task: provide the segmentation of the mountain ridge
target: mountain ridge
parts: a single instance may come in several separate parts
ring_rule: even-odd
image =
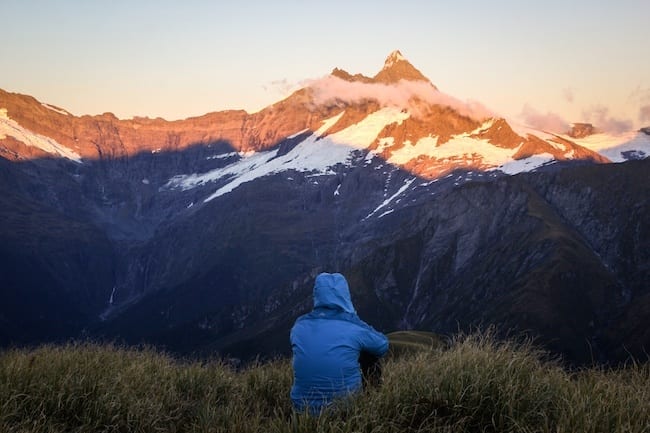
[[[329,80],[317,80],[286,98],[252,115],[240,110],[230,110],[174,121],[136,117],[128,120],[120,120],[110,113],[97,116],[73,116],[63,109],[39,102],[31,97],[0,91],[0,104],[4,114],[0,119],[1,134],[0,150],[5,157],[16,160],[47,156],[51,152],[74,160],[128,158],[137,153],[181,150],[191,146],[210,146],[224,142],[236,152],[257,152],[272,149],[299,132],[319,130],[325,120],[341,112],[345,113],[339,124],[333,126],[331,134],[350,127],[382,108],[393,106],[410,114],[404,123],[398,117],[379,134],[370,149],[380,148],[389,160],[393,151],[404,147],[404,142],[417,148],[419,141],[430,150],[408,150],[416,156],[427,155],[428,163],[424,164],[416,158],[403,162],[418,175],[425,172],[443,174],[467,165],[470,149],[462,150],[455,162],[440,164],[431,149],[443,145],[455,136],[470,135],[487,119],[484,112],[480,117],[463,103],[442,93],[398,51],[394,51],[387,58],[382,69],[372,78],[350,74],[335,67]],[[518,142],[522,148],[507,157],[513,162],[538,157],[524,163],[525,169],[534,169],[542,163],[572,159],[587,159],[599,162],[619,161],[650,155],[650,145],[632,137],[630,141],[639,141],[639,149],[626,149],[618,154],[603,154],[600,148],[591,148],[589,138],[599,131],[590,125],[577,124],[564,135],[528,130],[523,134],[514,131],[505,119],[492,116],[492,127],[470,136],[477,141],[486,140],[497,147],[513,149]],[[627,138],[602,136],[609,146],[624,145]],[[336,79],[355,87],[339,87]],[[26,129],[17,141],[15,130]],[[498,168],[499,164],[487,164],[487,168]],[[39,139],[29,139],[29,132]],[[519,167],[523,164],[509,164]]]

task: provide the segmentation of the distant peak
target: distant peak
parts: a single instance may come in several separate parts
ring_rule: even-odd
[[[386,59],[384,64],[384,68],[389,68],[399,61],[404,61],[408,62],[408,61],[402,54],[399,50],[394,50],[396,51],[391,52],[387,58]]]
[[[401,80],[414,81],[423,81],[430,82],[427,78],[406,59],[398,49],[389,54],[385,61],[382,69],[374,78],[375,81],[387,84],[391,83],[395,83]]]
[[[342,69],[338,68],[334,68],[330,75],[350,82],[360,82],[369,83],[373,81],[372,79],[361,74],[352,75],[346,71]]]

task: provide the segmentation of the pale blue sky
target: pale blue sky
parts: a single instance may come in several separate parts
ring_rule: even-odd
[[[527,104],[527,113],[557,113],[568,121],[615,120],[631,122],[635,127],[650,123],[650,118],[640,119],[640,109],[650,104],[650,0],[589,1],[583,0],[512,1],[508,0],[390,1],[334,1],[285,0],[279,1],[127,0],[0,0],[0,88],[14,92],[26,93],[77,114],[95,114],[110,111],[121,117],[144,115],[175,119],[224,109],[243,108],[252,112],[285,96],[286,87],[327,74],[335,67],[374,76],[390,51],[398,49],[442,90],[460,99],[476,99],[502,115],[518,116]]]

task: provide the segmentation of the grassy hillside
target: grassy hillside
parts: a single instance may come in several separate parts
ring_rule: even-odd
[[[47,346],[32,350],[11,350],[0,353],[0,431],[5,432],[418,432],[645,432],[650,431],[650,366],[637,364],[618,370],[592,369],[569,373],[529,345],[496,342],[488,336],[459,337],[444,347],[426,335],[402,334],[395,337],[401,346],[385,364],[383,386],[365,392],[316,418],[293,414],[288,396],[292,374],[289,360],[281,360],[237,371],[218,361],[208,363],[182,362],[148,348],[138,350],[88,344],[75,344],[62,347]]]

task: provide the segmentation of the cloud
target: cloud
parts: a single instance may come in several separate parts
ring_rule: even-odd
[[[586,121],[593,124],[597,128],[612,133],[620,133],[633,129],[633,122],[628,119],[621,119],[613,117],[609,115],[609,110],[607,107],[599,105],[583,111],[583,116]]]
[[[545,114],[538,111],[527,104],[523,108],[520,115],[524,120],[527,125],[540,130],[557,133],[565,133],[570,130],[571,126],[568,122],[559,115],[555,113],[549,112]]]
[[[295,91],[300,87],[299,83],[294,83],[290,82],[286,79],[276,80],[272,81],[262,86],[265,91],[271,93],[275,96],[279,96],[283,98],[289,95]]]
[[[639,120],[642,122],[650,122],[650,105],[645,105],[640,108],[639,115]]]
[[[413,81],[401,80],[394,84],[351,82],[332,76],[328,76],[304,83],[313,89],[314,103],[323,104],[335,102],[358,103],[367,100],[374,100],[383,106],[394,106],[411,110],[416,117],[422,108],[420,101],[433,105],[449,106],[461,114],[478,120],[482,120],[494,116],[494,113],[481,104],[475,101],[462,101],[437,90],[431,83],[423,81]]]
[[[642,89],[639,87],[636,91],[636,95],[638,102],[640,106],[639,111],[639,121],[644,123],[646,122],[650,122],[650,89]]]
[[[639,109],[638,116],[638,120],[643,124],[640,126],[647,126],[647,122],[650,122],[650,88],[644,88],[639,85],[628,95],[628,105],[638,105]]]
[[[573,103],[574,99],[574,90],[571,88],[566,88],[564,89],[563,90],[563,95],[565,100],[570,103]]]
[[[643,89],[640,99],[643,102],[650,102],[650,89],[645,89],[644,91]]]
[[[634,89],[632,90],[628,97],[628,102],[633,103],[646,103],[650,102],[650,88],[644,88],[639,85]]]

